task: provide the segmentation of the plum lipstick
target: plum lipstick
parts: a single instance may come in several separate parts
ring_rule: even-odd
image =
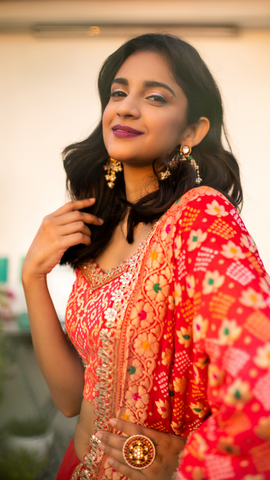
[[[128,126],[123,126],[118,124],[113,127],[112,126],[113,134],[117,137],[122,138],[135,137],[139,136],[143,134],[143,132],[139,131]]]

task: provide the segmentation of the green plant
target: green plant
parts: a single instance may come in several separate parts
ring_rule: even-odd
[[[14,419],[5,424],[3,428],[4,431],[9,434],[21,437],[29,437],[34,436],[41,435],[47,431],[49,427],[50,423],[48,417],[36,417],[34,418],[29,418],[21,420],[17,419]]]
[[[22,449],[21,451],[15,452],[7,450],[1,454],[0,459],[0,478],[4,480],[35,480],[37,473],[46,465],[46,460],[38,462],[35,459],[35,455],[27,451]]]

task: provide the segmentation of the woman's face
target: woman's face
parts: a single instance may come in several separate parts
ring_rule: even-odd
[[[154,159],[169,153],[181,143],[181,137],[186,127],[186,119],[187,99],[183,91],[174,78],[165,57],[156,53],[146,51],[136,53],[128,57],[117,73],[111,85],[111,96],[103,114],[103,135],[106,148],[110,157],[122,162],[136,166],[150,165]]]

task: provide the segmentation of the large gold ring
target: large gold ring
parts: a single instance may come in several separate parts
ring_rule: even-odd
[[[133,468],[138,469],[144,469],[150,466],[153,462],[155,458],[156,454],[155,446],[151,440],[147,436],[137,434],[129,437],[125,442],[122,450],[124,459],[127,464]]]

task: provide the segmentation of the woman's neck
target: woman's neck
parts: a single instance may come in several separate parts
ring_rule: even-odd
[[[157,189],[158,187],[157,180],[154,174],[153,170],[152,165],[138,168],[128,165],[124,165],[123,168],[125,184],[126,196],[127,200],[132,203],[136,202],[141,198]]]

